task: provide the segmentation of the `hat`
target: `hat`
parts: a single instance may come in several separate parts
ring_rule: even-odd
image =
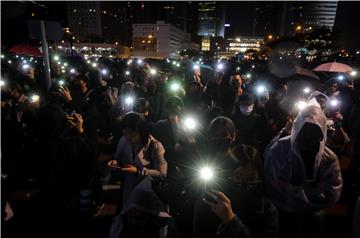
[[[168,112],[179,112],[183,110],[184,109],[184,105],[182,100],[179,97],[173,96],[167,99],[165,107]]]
[[[151,214],[158,217],[165,218],[171,218],[170,214],[168,213],[165,205],[154,191],[152,187],[152,180],[151,176],[147,176],[136,186],[132,192],[130,199],[130,203],[123,213],[127,212],[130,208],[134,208],[140,211]]]

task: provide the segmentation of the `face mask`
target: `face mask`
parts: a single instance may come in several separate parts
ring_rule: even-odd
[[[242,114],[247,116],[251,114],[253,110],[254,105],[240,105],[239,110],[240,108],[240,111]]]

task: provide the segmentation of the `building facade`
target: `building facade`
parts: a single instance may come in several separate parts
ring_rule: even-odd
[[[296,32],[305,32],[312,29],[325,27],[328,28],[333,28],[335,21],[337,10],[338,1],[320,1],[318,2],[290,2],[286,3],[287,5],[287,15],[286,19],[287,19],[286,33],[290,35]]]
[[[225,13],[223,5],[221,2],[199,2],[198,11],[198,22],[199,26],[198,33],[199,36],[208,37],[224,37],[225,25]]]
[[[230,38],[226,39],[222,45],[217,46],[218,50],[215,54],[217,58],[230,58],[235,56],[240,53],[244,53],[249,50],[251,50],[260,51],[262,47],[264,44],[264,38],[262,37],[240,36],[241,37]]]
[[[180,52],[181,51],[190,47],[194,47],[190,50],[199,50],[197,45],[191,44],[191,38],[190,34],[170,24],[168,24],[163,21],[158,21],[154,24],[133,24],[133,56],[140,58],[172,58],[177,57]]]
[[[101,11],[100,2],[90,1],[82,2],[67,2],[68,23],[73,33],[73,40],[83,42],[91,42],[95,38],[102,38],[101,17]]]

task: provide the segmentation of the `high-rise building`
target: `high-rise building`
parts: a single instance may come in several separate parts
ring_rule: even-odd
[[[256,7],[255,10],[255,16],[253,24],[253,36],[262,36],[262,37],[269,34],[274,34],[278,35],[280,33],[281,11],[281,3],[277,2],[258,2]]]
[[[285,30],[287,34],[291,34],[297,31],[304,31],[308,29],[319,28],[324,27],[331,28],[334,26],[337,9],[338,1],[328,1],[310,2],[304,1],[302,2],[290,2],[286,3],[287,5],[287,18],[286,16],[287,25]]]
[[[196,44],[192,44],[190,34],[170,24],[168,24],[163,21],[158,21],[154,24],[133,24],[133,54],[135,57],[148,58],[161,58],[176,57],[181,51],[185,49],[198,50],[198,46]]]
[[[225,19],[225,13],[223,4],[220,2],[199,2],[198,15],[199,23],[198,34],[199,36],[210,37],[224,37]]]
[[[132,7],[131,2],[111,2],[105,1],[101,3],[101,18],[103,38],[105,42],[110,43],[118,42],[119,44],[126,45],[131,45],[131,32],[132,16],[130,11]]]
[[[133,15],[133,11],[136,6],[133,2],[105,2],[67,2],[68,21],[71,32],[72,31],[76,41],[83,42],[100,42],[113,43],[117,42],[126,45],[131,45],[131,25],[134,18]]]
[[[253,29],[253,35],[258,35],[256,36],[269,34],[272,30],[272,25],[273,27],[272,20],[271,22],[274,13],[273,9],[274,7],[274,3],[268,2],[270,3],[264,2],[259,2],[255,9],[255,15]]]
[[[198,24],[197,11],[198,4],[195,2],[175,2],[159,2],[159,8],[161,8],[162,13],[158,15],[157,20],[162,20],[167,23],[171,24],[184,31],[190,33],[193,39],[197,34],[197,28]]]
[[[95,38],[102,38],[101,17],[101,11],[100,2],[90,1],[82,1],[80,2],[68,2],[67,5],[68,19],[68,23],[70,27],[73,32],[74,40],[79,41],[84,41],[91,42]]]

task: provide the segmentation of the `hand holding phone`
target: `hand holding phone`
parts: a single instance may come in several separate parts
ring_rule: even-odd
[[[203,198],[203,201],[210,206],[211,209],[222,221],[225,224],[231,221],[235,216],[235,215],[232,210],[231,203],[230,199],[225,196],[225,194],[219,191],[212,190],[207,193],[207,197]],[[211,201],[211,200],[215,200],[216,201]]]

